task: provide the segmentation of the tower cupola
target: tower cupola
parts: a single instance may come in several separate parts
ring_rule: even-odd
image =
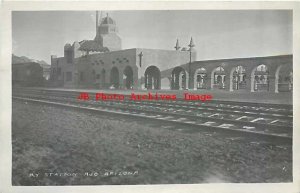
[[[121,39],[118,35],[118,29],[115,21],[107,14],[106,17],[101,20],[101,18],[100,17],[101,22],[97,29],[97,33],[95,39],[95,41],[100,42],[98,43],[102,44],[102,47],[107,47],[110,51],[121,50]]]

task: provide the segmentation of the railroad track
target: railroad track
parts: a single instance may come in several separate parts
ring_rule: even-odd
[[[281,105],[277,106],[263,105],[256,107],[251,104],[228,103],[224,102],[217,103],[203,103],[196,101],[131,101],[127,100],[121,101],[113,101],[109,100],[105,101],[99,100],[78,101],[77,97],[80,92],[28,89],[13,90],[13,99],[67,107],[95,112],[102,113],[108,113],[126,116],[131,116],[180,124],[211,130],[219,130],[243,133],[249,135],[261,136],[292,141],[292,114],[291,107]],[[201,105],[206,104],[206,106]]]
[[[163,101],[157,100],[149,101],[145,100],[141,101],[130,101],[135,103],[153,105],[160,104],[158,105],[165,104],[173,105],[174,102],[177,105],[181,105],[181,107],[196,108],[203,110],[214,110],[214,108],[219,111],[224,111],[229,110],[228,112],[232,113],[236,113],[241,114],[239,113],[252,114],[260,114],[265,116],[269,115],[273,117],[276,116],[280,116],[292,119],[293,115],[292,114],[292,106],[288,105],[280,105],[276,104],[272,105],[268,104],[248,103],[246,104],[241,102],[223,101],[211,101],[207,102],[195,101],[187,101],[179,99],[175,101],[166,101],[168,100]],[[66,98],[66,97],[71,98],[77,98],[81,91],[70,91],[52,90],[38,89],[40,90],[34,89],[23,89],[15,92],[16,93],[40,94],[50,96],[60,96]],[[129,101],[121,101],[124,102],[131,102]],[[127,97],[130,95],[126,95]]]
[[[183,101],[178,100],[174,101],[134,101],[127,100],[119,102],[119,106],[130,105],[134,106],[137,105],[142,106],[145,108],[149,107],[154,108],[162,109],[165,111],[169,110],[172,111],[178,109],[192,114],[196,114],[207,117],[215,117],[223,118],[239,120],[245,120],[253,122],[260,122],[270,124],[284,125],[288,125],[292,126],[292,121],[293,117],[291,107],[281,108],[275,108],[265,107],[261,104],[257,107],[259,105],[253,106],[248,106],[244,104],[241,106],[234,104],[236,103],[223,105],[224,101],[220,104],[212,104],[209,102]],[[42,92],[34,90],[35,91],[23,92],[20,94],[33,94],[43,96],[54,96],[73,99],[77,98],[79,93],[75,92],[57,92],[42,91]],[[103,102],[107,103],[109,101],[98,101],[98,103]],[[114,101],[115,104],[119,101]]]

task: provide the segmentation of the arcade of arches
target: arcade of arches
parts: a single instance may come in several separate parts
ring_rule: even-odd
[[[199,90],[203,89],[216,90],[225,90],[233,92],[243,91],[244,92],[292,92],[293,88],[293,75],[292,58],[291,54],[286,56],[276,56],[260,58],[233,59],[208,61],[199,61],[191,63],[190,70],[188,65],[180,65],[167,70],[161,70],[161,66],[151,65],[144,68],[144,72],[138,76],[137,68],[128,65],[121,68],[116,66],[115,66],[110,69],[101,69],[98,74],[94,71],[92,71],[93,80],[98,80],[100,85],[104,88],[104,86],[116,89],[129,89],[138,88],[152,90],[166,89],[177,90],[183,90],[190,89]]]
[[[115,66],[109,70],[108,76],[109,80],[106,79],[106,70],[104,69],[101,70],[99,74],[98,73],[97,75],[95,70],[92,70],[92,76],[93,82],[101,88],[120,89],[120,88],[129,89],[133,89],[134,85],[134,72],[132,68],[133,67],[127,66],[122,70]],[[119,73],[122,72],[124,73]]]
[[[169,81],[169,89],[176,90],[192,89],[196,90],[201,89],[224,90],[232,91],[234,92],[239,90],[243,91],[258,92],[292,92],[293,86],[293,81],[292,60],[282,62],[278,59],[273,62],[268,58],[265,60],[255,62],[251,61],[247,65],[247,61],[242,62],[226,63],[223,62],[211,64],[201,64],[201,62],[194,62],[192,67],[190,79],[189,76],[189,71],[188,66],[183,66],[185,65],[175,67],[169,70],[169,76],[167,77]],[[159,68],[155,66],[150,66],[145,70],[144,89],[161,89],[161,72]]]

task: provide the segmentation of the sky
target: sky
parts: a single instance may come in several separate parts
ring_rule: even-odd
[[[181,47],[187,47],[192,36],[193,38],[198,60],[252,57],[292,54],[292,11],[284,10],[197,10],[194,11],[188,10],[169,11],[166,10],[162,11],[102,11],[103,18],[107,13],[115,20],[119,30],[119,35],[122,39],[122,49],[137,48],[144,48],[174,50],[177,38]],[[50,64],[50,55],[56,55],[59,57],[63,56],[63,48],[66,43],[72,43],[75,41],[94,39],[96,33],[95,24],[96,11],[13,11],[12,16],[12,34],[13,54],[20,56],[26,56],[33,59],[44,60]]]

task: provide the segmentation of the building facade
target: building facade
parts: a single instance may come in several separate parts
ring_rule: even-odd
[[[118,34],[118,29],[116,23],[111,17],[107,16],[99,21],[97,13],[96,24],[96,34],[94,40],[85,40],[64,45],[64,57],[51,56],[51,74],[50,79],[54,86],[73,88],[124,89],[171,89],[175,90],[186,89],[191,89],[195,90],[202,89],[219,89],[231,91],[236,91],[240,90],[250,92],[266,91],[269,92],[291,92],[293,83],[292,76],[292,64],[293,60],[292,55],[228,59],[200,61],[195,61],[196,57],[196,53],[193,49],[193,45],[192,38],[188,49],[184,48],[180,49],[178,39],[176,43],[175,50],[167,50],[135,48],[122,50],[122,44],[121,39]]]

